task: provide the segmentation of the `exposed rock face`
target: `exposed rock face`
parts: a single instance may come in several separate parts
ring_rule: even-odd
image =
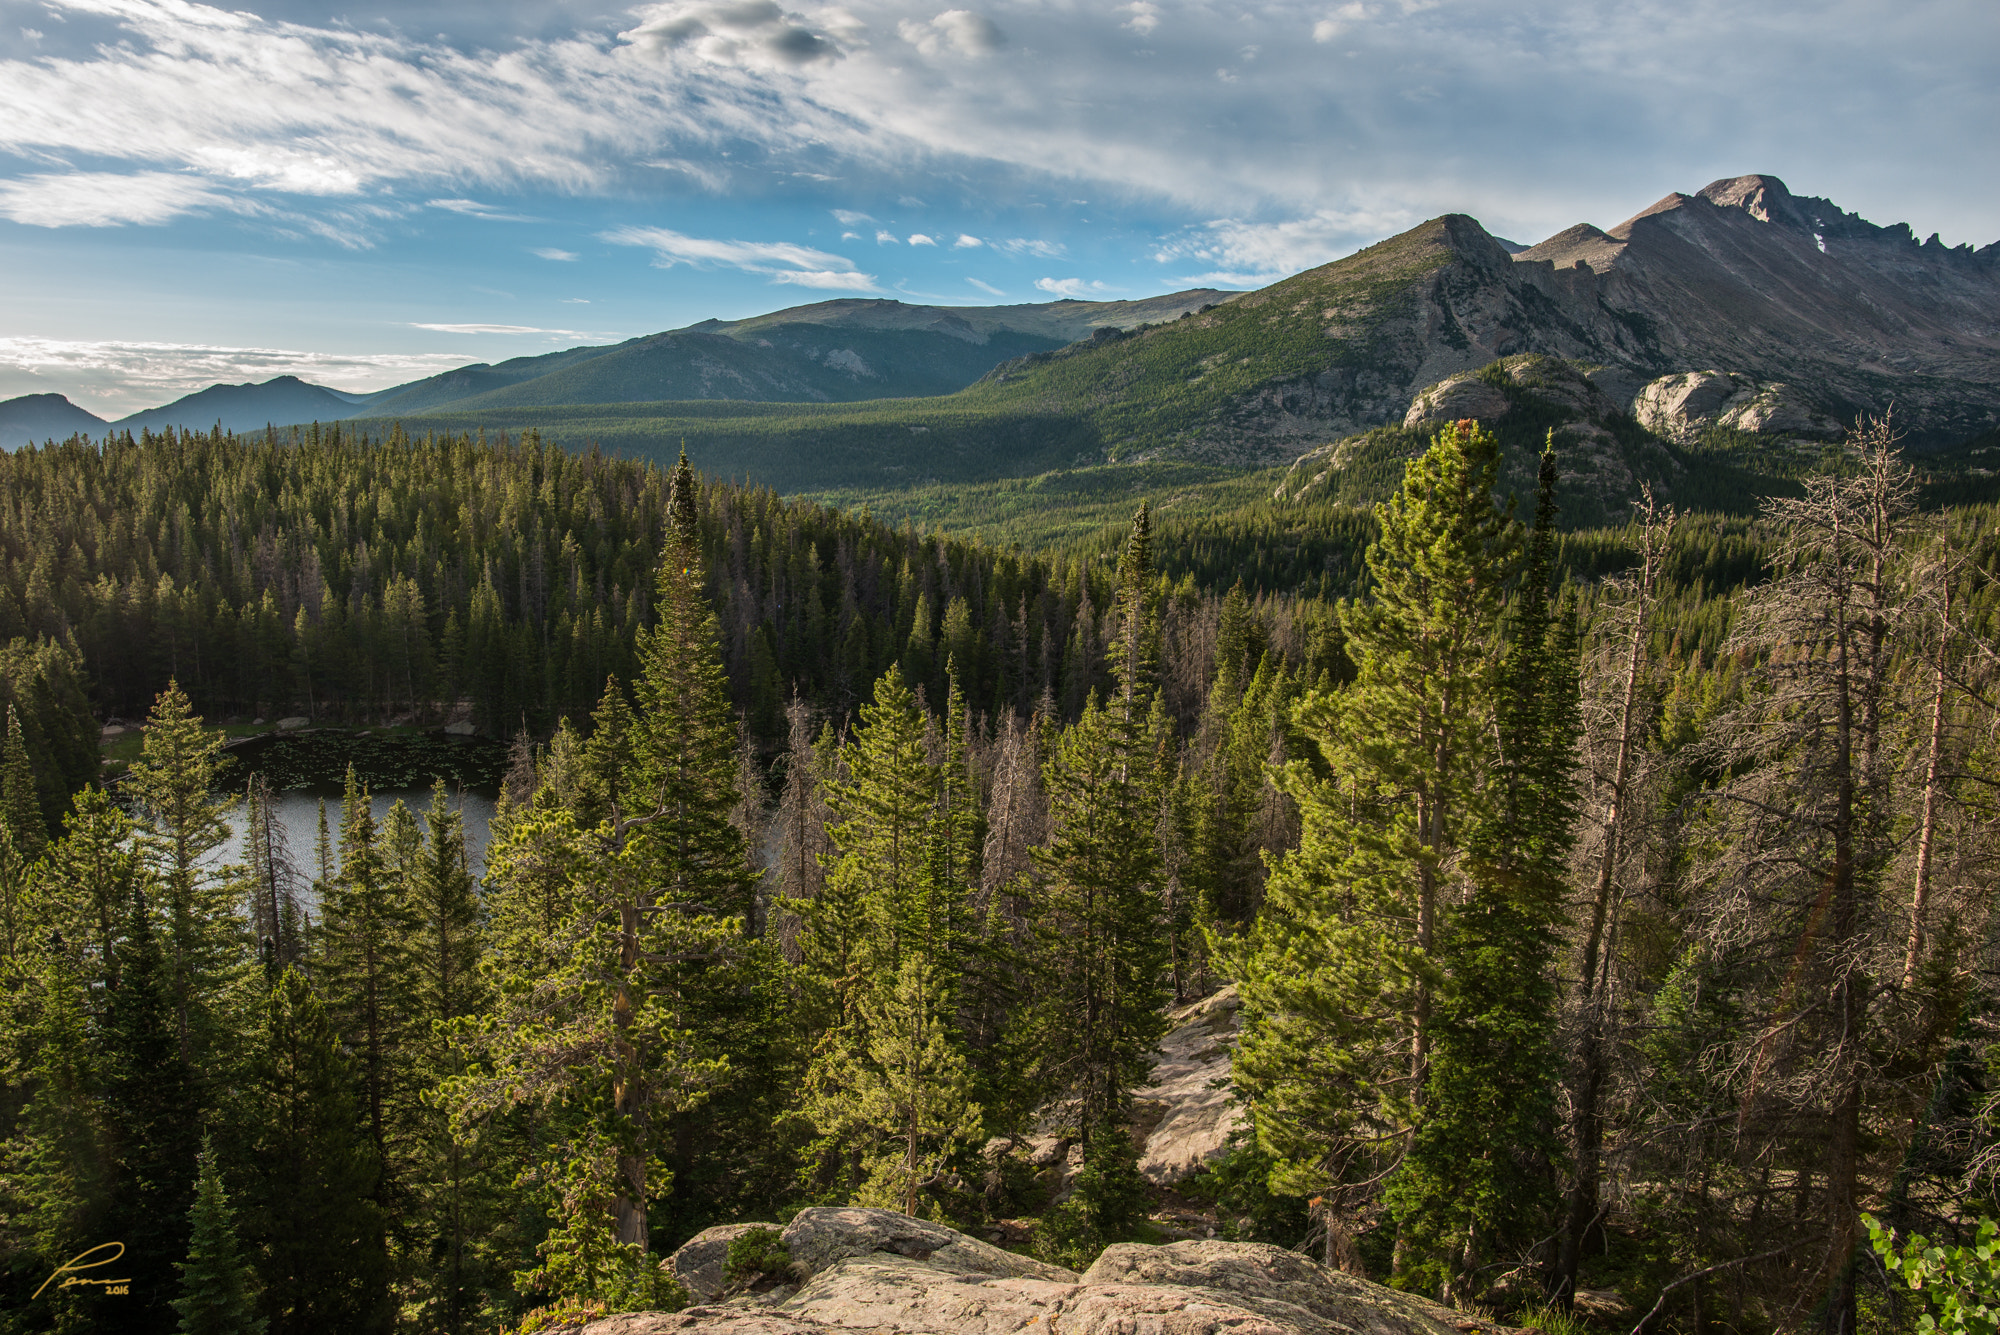
[[[1240,999],[1233,985],[1169,1014],[1173,1027],[1160,1044],[1151,1084],[1135,1093],[1135,1119],[1145,1134],[1141,1144],[1138,1170],[1158,1186],[1181,1181],[1226,1151],[1229,1134],[1246,1123],[1243,1113],[1227,1088],[1214,1088],[1215,1082],[1228,1078],[1240,1024]]]
[[[1762,435],[1829,437],[1840,435],[1841,425],[1795,387],[1782,383],[1759,383],[1748,375],[1709,370],[1666,376],[1645,385],[1634,398],[1633,413],[1642,424],[1664,432],[1718,424]]]
[[[1512,405],[1503,392],[1479,379],[1474,372],[1465,372],[1448,378],[1417,394],[1404,418],[1403,425],[1410,429],[1432,429],[1462,419],[1492,420],[1504,415]]]
[[[1626,324],[1634,336],[1629,356],[1603,355],[1598,360],[1661,373],[1724,365],[1763,384],[1783,382],[1816,411],[1844,419],[1861,410],[1881,412],[1893,398],[1898,414],[1921,438],[1971,435],[2000,415],[2000,243],[1977,250],[1918,241],[1906,225],[1876,226],[1822,199],[1793,196],[1776,177],[1755,175],[1716,181],[1695,195],[1672,194],[1608,232],[1576,226],[1518,254],[1515,261],[1556,278],[1587,274],[1594,303]]]
[[[871,1209],[824,1209],[804,1212],[784,1233],[804,1287],[761,1298],[753,1294],[672,1314],[629,1314],[590,1323],[583,1335],[658,1335],[679,1330],[726,1335],[812,1335],[834,1331],[894,1332],[898,1335],[991,1335],[1044,1329],[1071,1335],[1462,1335],[1499,1329],[1260,1243],[1185,1242],[1163,1247],[1115,1245],[1083,1276],[1005,1253],[951,1230]]]
[[[1546,356],[1532,355],[1507,360],[1500,369],[1510,383],[1564,413],[1590,422],[1620,411],[1619,406],[1591,377],[1569,361]],[[1450,422],[1470,418],[1491,422],[1506,416],[1514,405],[1506,391],[1482,378],[1478,370],[1457,373],[1415,395],[1402,423],[1406,429],[1431,431]]]
[[[781,1227],[774,1223],[738,1223],[715,1226],[705,1230],[676,1250],[664,1263],[697,1302],[711,1300],[721,1294],[728,1284],[724,1269],[730,1243],[747,1233],[760,1228],[778,1231]]]
[[[801,1211],[785,1229],[782,1237],[796,1267],[814,1275],[849,1257],[893,1255],[919,1262],[937,1270],[989,1276],[1058,1279],[1069,1276],[1068,1271],[998,1248],[947,1227],[889,1211],[856,1207],[818,1207]]]
[[[1589,376],[1614,407],[1627,405],[1639,386],[1662,376],[1721,365],[1764,385],[1785,384],[1810,411],[1843,420],[1891,406],[1913,445],[1952,443],[2000,422],[2000,243],[1978,251],[1917,242],[1906,226],[1876,227],[1821,200],[1793,198],[1776,178],[1759,176],[1717,182],[1695,195],[1674,194],[1609,231],[1582,224],[1512,256],[1471,218],[1453,215],[1433,220],[1379,246],[1231,301],[1230,307],[1256,311],[1259,334],[1316,323],[1326,349],[1324,366],[1291,371],[1237,393],[1174,448],[1189,458],[1251,464],[1298,457],[1330,441],[1398,420],[1426,426],[1492,406],[1462,375],[1503,357],[1530,352],[1602,367]],[[1452,381],[1467,401],[1412,410],[1411,395]],[[1354,294],[1376,282],[1403,281],[1398,295],[1365,307]],[[1107,364],[1101,394],[1113,396],[1124,368]]]
[[[1336,1329],[1361,1335],[1430,1335],[1441,1325],[1456,1332],[1464,1316],[1319,1264],[1302,1255],[1267,1244],[1187,1241],[1156,1247],[1124,1243],[1107,1248],[1083,1276],[1083,1285],[1162,1286],[1200,1290],[1225,1296],[1232,1303],[1285,1323],[1285,1328],[1314,1329],[1293,1315],[1300,1308]]]

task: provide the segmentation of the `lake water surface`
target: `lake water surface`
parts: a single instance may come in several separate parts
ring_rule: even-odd
[[[291,734],[258,737],[231,747],[223,780],[227,790],[241,795],[252,774],[262,774],[273,790],[273,807],[290,860],[308,880],[317,874],[316,849],[321,808],[324,802],[329,833],[337,851],[345,779],[351,766],[357,783],[369,791],[372,812],[378,827],[398,799],[406,804],[427,834],[424,815],[433,801],[433,783],[444,780],[448,802],[461,813],[469,863],[475,877],[483,875],[490,825],[508,753],[506,744],[485,739],[448,737],[440,733],[398,734],[317,729]],[[243,832],[248,809],[240,799],[229,816],[234,837],[215,859],[224,864],[244,861]]]

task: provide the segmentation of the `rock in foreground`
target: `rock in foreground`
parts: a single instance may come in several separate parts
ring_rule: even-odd
[[[825,1332],[894,1332],[898,1335],[999,1335],[1003,1332],[1060,1331],[1064,1335],[1462,1335],[1494,1329],[1441,1307],[1320,1266],[1305,1257],[1264,1244],[1192,1241],[1154,1247],[1126,1243],[1107,1249],[1084,1276],[1009,1253],[947,1228],[881,1210],[822,1208],[802,1211],[783,1232],[801,1287],[717,1297],[678,1313],[633,1313],[591,1322],[582,1335],[652,1335],[693,1330],[721,1335],[821,1335]],[[718,1239],[703,1236],[687,1246],[712,1252]],[[706,1269],[669,1261],[682,1274]]]

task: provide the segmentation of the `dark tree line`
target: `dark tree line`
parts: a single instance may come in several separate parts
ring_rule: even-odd
[[[1038,1253],[1071,1266],[1148,1227],[1133,1115],[1169,1005],[1235,985],[1245,1020],[1232,1078],[1252,1131],[1181,1192],[1214,1203],[1222,1231],[1310,1249],[1330,1264],[1546,1328],[1575,1327],[1579,1294],[1615,1288],[1654,1330],[1912,1330],[1919,1309],[1870,1269],[1861,1215],[1963,1241],[1997,1212],[1992,540],[1981,514],[1924,516],[1886,430],[1747,526],[1647,509],[1621,534],[1561,534],[1552,450],[1525,517],[1497,493],[1497,442],[1468,422],[1441,431],[1366,525],[1367,595],[1330,605],[1171,581],[1143,506],[1111,557],[1053,561],[936,539],[597,457],[461,442],[264,444],[181,436],[15,457],[39,498],[8,510],[11,718],[0,776],[0,1254],[11,1330],[487,1330],[681,1302],[658,1258],[706,1225],[852,1201],[975,1224],[1029,1216]],[[356,784],[315,850],[286,850],[260,790],[232,817],[200,708],[270,709],[296,696],[229,693],[244,606],[287,611],[295,639],[261,668],[335,714],[419,713],[469,695],[493,727],[525,721],[478,886],[450,802],[377,820]],[[112,803],[76,763],[87,690],[153,672],[145,751]],[[111,1236],[128,1243],[134,1294],[28,1297],[53,1264]],[[86,591],[151,585],[188,616],[140,622],[138,604]],[[250,826],[243,866],[217,864],[226,818]]]

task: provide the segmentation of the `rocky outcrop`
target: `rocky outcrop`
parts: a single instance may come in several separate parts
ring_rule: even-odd
[[[1565,359],[1531,354],[1504,359],[1497,364],[1498,373],[1514,390],[1581,422],[1592,423],[1621,411],[1619,406],[1584,369]],[[1432,431],[1448,423],[1468,418],[1491,422],[1506,417],[1515,407],[1515,398],[1489,378],[1494,367],[1457,373],[1416,394],[1402,423],[1406,429]]]
[[[1232,1056],[1240,1029],[1240,999],[1233,985],[1168,1014],[1173,1027],[1159,1045],[1151,1083],[1134,1093],[1135,1119],[1140,1136],[1139,1171],[1157,1186],[1180,1182],[1226,1151],[1230,1134],[1247,1124],[1243,1111],[1228,1088],[1217,1086],[1230,1075]]]
[[[679,1313],[634,1313],[589,1323],[581,1335],[657,1335],[696,1330],[717,1335],[819,1335],[824,1332],[892,1332],[896,1335],[997,1335],[1044,1330],[1073,1335],[1469,1335],[1502,1329],[1319,1265],[1301,1255],[1254,1243],[1183,1242],[1157,1248],[1127,1243],[1107,1249],[1083,1276],[993,1249],[953,1230],[877,1210],[823,1209],[805,1211],[784,1230],[800,1286],[693,1306]]]
[[[801,1211],[785,1229],[782,1237],[795,1267],[814,1275],[848,1258],[892,1255],[919,1262],[936,1269],[957,1274],[1046,1279],[1065,1279],[1071,1272],[996,1247],[942,1225],[888,1211],[855,1207],[819,1207]]]
[[[1641,423],[1662,434],[1673,435],[1712,425],[1730,427],[1758,435],[1831,438],[1841,434],[1841,424],[1797,388],[1781,382],[1761,383],[1746,374],[1707,370],[1687,372],[1659,378],[1641,388],[1633,401],[1633,414]]]
[[[714,1226],[701,1232],[674,1252],[664,1264],[697,1301],[708,1301],[722,1295],[728,1286],[725,1267],[729,1245],[741,1236],[758,1229],[780,1230],[781,1225],[753,1222]]]
[[[1504,392],[1480,379],[1476,372],[1465,372],[1448,378],[1416,395],[1403,421],[1405,429],[1421,430],[1432,429],[1462,419],[1493,420],[1506,414],[1511,405]]]

